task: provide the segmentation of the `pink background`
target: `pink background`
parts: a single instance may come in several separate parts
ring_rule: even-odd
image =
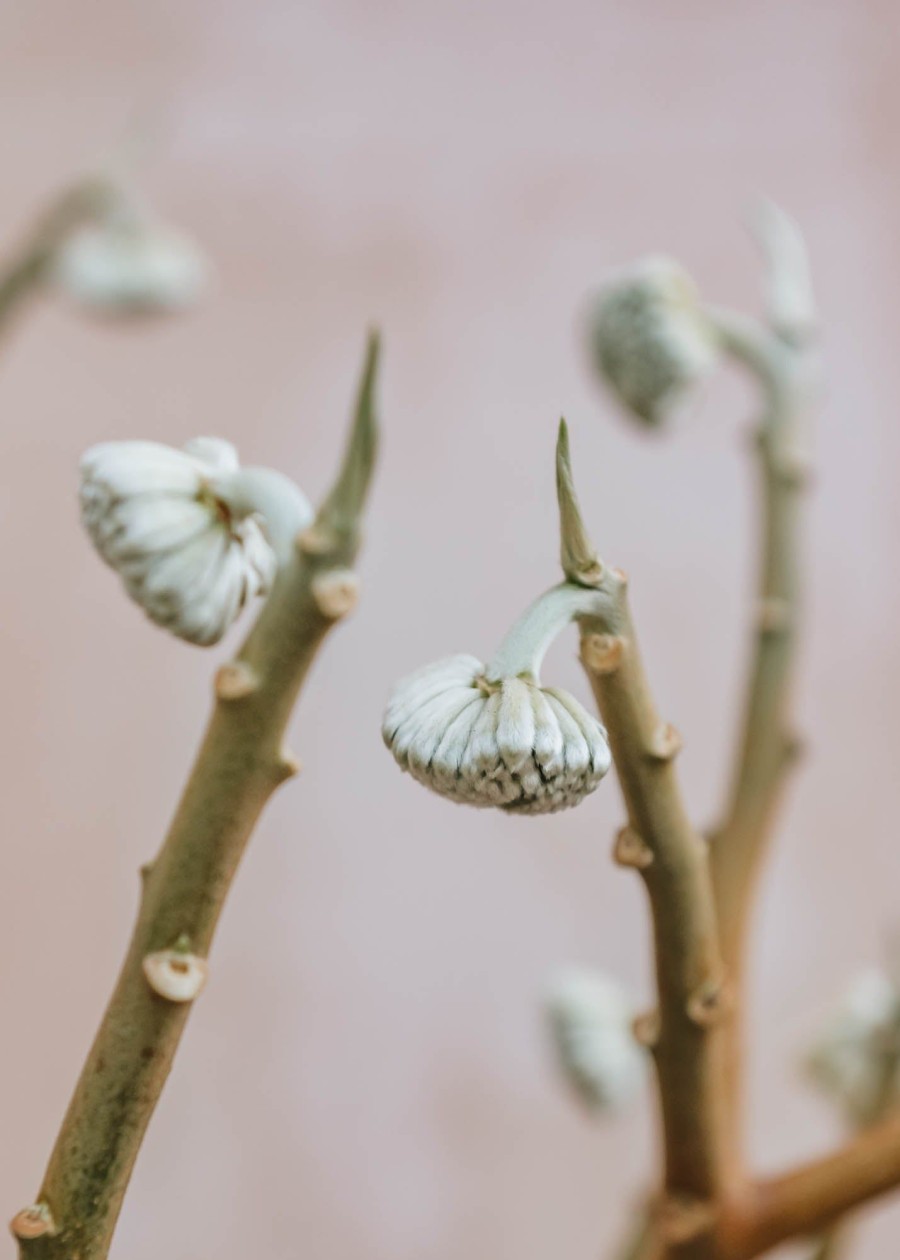
[[[758,924],[750,1125],[754,1160],[770,1170],[825,1148],[838,1124],[796,1078],[801,1046],[834,994],[858,968],[877,961],[897,912],[898,531],[900,208],[896,8],[887,2],[465,3],[34,2],[0,13],[0,233],[10,242],[57,186],[114,143],[136,111],[156,118],[161,137],[141,179],[156,206],[202,241],[218,268],[214,294],[196,314],[140,329],[92,324],[55,300],[36,304],[5,344],[0,374],[2,756],[0,978],[5,1024],[0,1081],[0,1188],[8,1215],[31,1198],[131,928],[141,864],[163,832],[208,709],[210,675],[229,647],[202,654],[150,628],[82,537],[75,502],[77,456],[96,439],[220,434],[320,494],[334,466],[368,322],[384,327],[383,454],[362,566],[364,602],[320,658],[299,709],[293,740],[306,772],[277,796],[253,842],[214,948],[212,973],[141,1157],[114,1251],[130,1260],[294,1260],[580,1260],[609,1249],[651,1164],[651,1101],[601,1126],[581,1116],[554,1076],[537,1011],[546,982],[565,963],[604,966],[649,998],[646,912],[638,882],[610,865],[608,848],[623,810],[612,778],[580,811],[532,822],[461,809],[429,795],[397,772],[378,739],[382,701],[396,676],[447,651],[489,653],[514,615],[557,575],[551,446],[561,410],[571,421],[577,473],[603,555],[628,569],[649,668],[662,710],[686,733],[683,778],[698,821],[714,817],[727,765],[751,599],[753,499],[743,438],[753,393],[731,372],[716,380],[701,411],[668,439],[643,440],[591,384],[579,345],[577,316],[590,289],[608,269],[652,249],[682,257],[712,299],[758,308],[758,263],[739,222],[749,196],[765,190],[802,221],[814,258],[829,365],[809,530],[809,635],[797,708],[813,754],[793,785]],[[866,1215],[856,1256],[885,1257],[900,1231],[898,1207]],[[572,635],[553,651],[547,677],[585,697]]]

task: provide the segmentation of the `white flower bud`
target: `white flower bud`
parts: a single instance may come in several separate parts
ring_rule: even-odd
[[[444,659],[410,674],[397,685],[387,707],[381,733],[399,765],[425,786],[452,800],[526,814],[548,813],[575,805],[596,788],[610,766],[610,752],[603,726],[565,691],[543,687],[525,677],[508,677],[488,682],[485,665],[472,656],[460,655]]]
[[[554,1047],[562,1070],[581,1100],[591,1108],[604,1113],[618,1110],[635,1096],[643,1083],[647,1069],[646,1054],[637,1042],[632,1031],[634,1011],[624,992],[614,980],[604,974],[579,970],[563,973],[553,985],[545,1002]]]
[[[60,249],[54,261],[54,277],[59,288],[92,313],[110,316],[127,316],[173,312],[194,304],[206,286],[208,278],[207,263],[194,244],[175,230],[145,217],[126,205],[120,204],[100,223],[85,227],[71,236]]]
[[[834,1011],[806,1058],[807,1074],[823,1093],[839,1104],[849,1119],[857,1124],[877,1118],[872,1112],[883,1098],[886,1085],[890,1096],[890,1082],[885,1081],[885,1070],[894,1064],[893,1093],[900,1099],[900,1078],[896,1075],[900,1052],[900,992],[889,974],[872,968],[857,976]]]
[[[200,438],[179,451],[152,441],[105,442],[88,450],[81,461],[81,503],[83,523],[102,558],[121,575],[127,591],[153,621],[193,644],[210,645],[222,637],[250,597],[266,592],[278,565],[272,527],[275,522],[289,531],[307,525],[313,515],[304,497],[284,478],[264,470],[240,470],[235,448],[220,439]],[[259,504],[248,502],[247,487],[255,491],[275,483],[271,514],[259,494]],[[264,513],[266,534],[258,518]]]
[[[626,407],[649,426],[661,423],[685,401],[686,396],[704,381],[718,362],[719,352],[714,329],[703,313],[696,287],[687,272],[676,261],[663,257],[650,257],[636,264],[602,291],[591,329],[592,347],[598,368]]]

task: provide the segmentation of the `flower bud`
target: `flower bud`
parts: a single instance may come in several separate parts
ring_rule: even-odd
[[[806,1069],[809,1079],[827,1096],[837,1103],[852,1123],[866,1123],[877,1118],[878,1107],[892,1097],[900,1099],[900,991],[889,975],[872,968],[857,976],[828,1020],[806,1058]]]
[[[119,573],[129,594],[156,623],[189,642],[204,646],[218,642],[251,597],[266,592],[276,569],[276,556],[256,516],[233,511],[224,487],[240,477],[237,453],[229,443],[213,438],[195,439],[180,451],[152,441],[105,442],[89,449],[81,460],[81,506],[83,523],[102,558]]]
[[[645,424],[655,427],[669,417],[708,376],[718,361],[719,353],[714,330],[704,314],[695,285],[686,271],[676,262],[664,257],[651,257],[640,261],[603,290],[591,325],[591,346],[597,367],[626,407]]]
[[[132,316],[179,311],[195,303],[206,286],[209,272],[206,261],[192,242],[171,228],[146,217],[124,202],[118,202],[103,221],[83,228],[71,236],[60,249],[54,261],[54,277],[58,287],[91,313],[108,316]]]
[[[604,727],[564,690],[541,687],[533,676],[510,676],[488,681],[487,667],[473,656],[457,655],[426,666],[401,681],[392,694],[383,720],[383,739],[400,766],[426,787],[452,800],[526,814],[548,813],[575,805],[596,788],[610,766],[610,752]]]
[[[634,1097],[643,1082],[646,1071],[646,1055],[635,1039],[632,1029],[634,1012],[625,994],[615,981],[604,974],[578,970],[564,973],[554,983],[547,997],[546,1007],[553,1043],[561,1068],[580,1099],[589,1107],[600,1112],[611,1112],[619,1109]]]

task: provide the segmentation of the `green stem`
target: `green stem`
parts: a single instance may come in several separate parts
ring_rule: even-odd
[[[98,217],[109,204],[113,194],[109,184],[99,179],[84,181],[65,191],[38,220],[25,239],[13,252],[0,273],[0,335],[4,332],[25,304],[25,300],[36,293],[43,284],[58,249],[73,231]]]
[[[809,358],[804,348],[778,338],[750,319],[717,310],[711,315],[726,350],[749,370],[761,384],[766,406],[757,434],[762,503],[762,542],[754,645],[732,781],[722,820],[712,835],[711,865],[724,958],[736,995],[743,995],[750,917],[757,885],[787,773],[796,760],[797,742],[789,726],[791,690],[795,670],[801,593],[799,539],[807,472],[802,426],[811,386]],[[739,1000],[728,1035],[729,1144],[736,1162],[741,1148],[742,1008]]]
[[[526,675],[538,683],[540,668],[547,650],[561,631],[575,620],[586,617],[600,618],[612,612],[609,591],[575,585],[567,582],[552,588],[541,595],[529,606],[508,632],[486,668],[485,677],[489,682]]]
[[[254,826],[271,794],[297,768],[281,744],[296,698],[314,658],[335,619],[324,613],[316,596],[316,579],[352,564],[358,545],[360,520],[375,451],[372,395],[378,343],[371,339],[348,453],[337,484],[351,489],[337,497],[345,527],[335,528],[335,492],[326,501],[329,546],[311,554],[297,546],[280,570],[272,591],[228,675],[242,680],[241,687],[219,685],[217,702],[181,802],[159,855],[146,871],[138,920],[119,979],[76,1089],[47,1169],[36,1209],[53,1225],[38,1237],[20,1238],[20,1256],[36,1260],[104,1260],[142,1139],[167,1077],[191,1007],[166,1001],[150,989],[143,972],[144,956],[188,939],[192,953],[206,957],[230,885]],[[366,475],[342,482],[348,464],[358,460],[360,448],[369,451]]]

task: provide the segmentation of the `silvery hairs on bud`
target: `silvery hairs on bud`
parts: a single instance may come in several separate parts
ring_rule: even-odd
[[[507,676],[489,681],[487,666],[473,656],[457,655],[430,664],[405,677],[395,688],[383,717],[383,738],[400,767],[425,786],[450,800],[525,814],[549,813],[575,805],[596,788],[610,766],[610,752],[603,726],[564,690],[542,687],[534,676]]]
[[[900,1059],[900,988],[894,979],[884,971],[872,968],[857,975],[837,1005],[806,1056],[805,1065],[807,1076],[824,1094],[839,1105],[849,1120],[858,1123],[876,1118],[871,1112],[885,1088],[884,1070],[887,1055],[892,1055],[895,1065]],[[894,1079],[894,1096],[900,1096],[900,1079]]]
[[[180,311],[196,303],[208,284],[209,266],[196,245],[180,232],[150,217],[120,196],[101,222],[87,225],[67,239],[56,255],[51,273],[58,289],[91,313],[112,317],[157,314]]]
[[[184,640],[200,645],[211,645],[221,638],[250,598],[267,592],[278,566],[276,527],[286,533],[305,527],[313,517],[309,503],[287,479],[269,470],[241,469],[235,448],[218,438],[200,438],[188,443],[182,451],[151,441],[106,442],[90,448],[82,458],[80,497],[83,523],[100,556],[119,573],[127,591],[152,620]]]
[[[610,977],[601,973],[583,970],[571,970],[560,975],[550,987],[545,1004],[553,1046],[562,1071],[580,1099],[593,1110],[611,1112],[620,1109],[636,1095],[644,1082],[647,1069],[646,1054],[636,1041],[632,1030],[634,1010],[622,988]]]
[[[609,282],[601,292],[589,329],[592,353],[598,369],[631,414],[653,427],[665,421],[712,372],[720,356],[715,332],[703,312],[696,287],[688,273],[673,259],[653,256],[640,261]]]

